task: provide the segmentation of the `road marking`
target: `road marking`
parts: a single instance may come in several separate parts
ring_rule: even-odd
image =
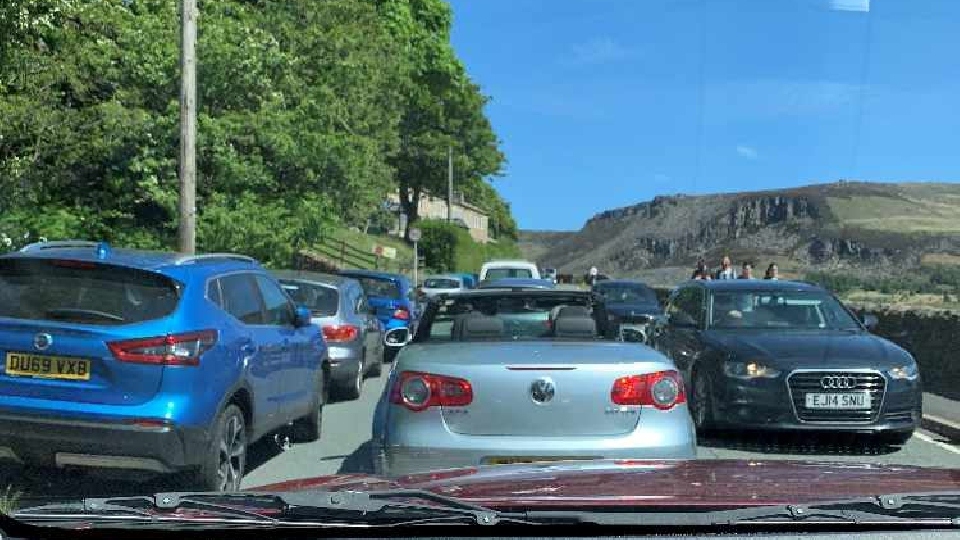
[[[918,431],[914,433],[915,437],[921,440],[926,442],[931,443],[941,448],[956,454],[960,454],[960,448],[950,444],[937,440],[930,436],[925,434]]]

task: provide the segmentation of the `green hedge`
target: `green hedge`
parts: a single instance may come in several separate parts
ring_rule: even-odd
[[[520,257],[520,253],[516,244],[511,241],[503,241],[485,244],[474,241],[467,230],[442,220],[420,220],[418,226],[422,232],[422,238],[420,242],[420,250],[425,259],[425,266],[436,272],[464,272],[477,273],[484,262],[492,259]]]

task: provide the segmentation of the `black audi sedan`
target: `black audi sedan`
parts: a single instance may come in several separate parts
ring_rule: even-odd
[[[876,436],[889,444],[904,444],[921,421],[921,382],[916,362],[911,354],[893,343],[868,332],[877,319],[869,315],[861,322],[828,291],[807,283],[767,280],[689,281],[676,288],[670,296],[663,319],[654,332],[654,346],[675,361],[687,384],[691,413],[699,431],[717,428],[838,431]]]
[[[627,279],[597,281],[592,287],[593,292],[601,295],[604,299],[608,314],[610,327],[619,333],[618,338],[624,341],[647,343],[653,323],[658,316],[662,315],[663,310],[655,291],[642,281]]]

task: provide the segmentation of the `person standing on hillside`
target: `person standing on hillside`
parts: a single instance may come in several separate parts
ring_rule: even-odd
[[[738,279],[754,279],[753,272],[753,268],[752,263],[748,261],[744,261],[742,264],[742,269]]]
[[[776,263],[770,263],[765,273],[764,279],[773,280],[779,280],[779,274],[778,267]]]
[[[696,267],[692,274],[691,279],[700,279],[709,278],[709,273],[707,269],[705,259],[701,258],[698,259]]]
[[[723,256],[721,263],[721,268],[716,272],[715,279],[736,279],[737,277],[736,273],[732,266],[731,260],[729,256]]]

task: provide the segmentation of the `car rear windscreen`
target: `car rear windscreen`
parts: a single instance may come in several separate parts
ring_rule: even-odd
[[[459,288],[461,285],[459,281],[455,279],[445,278],[432,278],[424,280],[423,288],[438,289],[452,289]]]
[[[313,315],[322,316],[333,316],[338,312],[339,300],[339,294],[336,288],[332,287],[287,280],[280,280],[284,289],[291,297],[297,305],[307,307]]]
[[[0,317],[35,320],[49,320],[101,325],[113,325],[137,323],[162,318],[172,313],[178,305],[180,293],[177,283],[169,277],[154,272],[119,266],[84,261],[33,259],[0,259]]]
[[[485,279],[490,280],[508,278],[533,278],[533,274],[529,268],[491,268],[486,271]]]
[[[401,299],[401,290],[399,284],[392,279],[384,278],[361,277],[357,278],[360,282],[367,296],[382,297],[392,299]]]

